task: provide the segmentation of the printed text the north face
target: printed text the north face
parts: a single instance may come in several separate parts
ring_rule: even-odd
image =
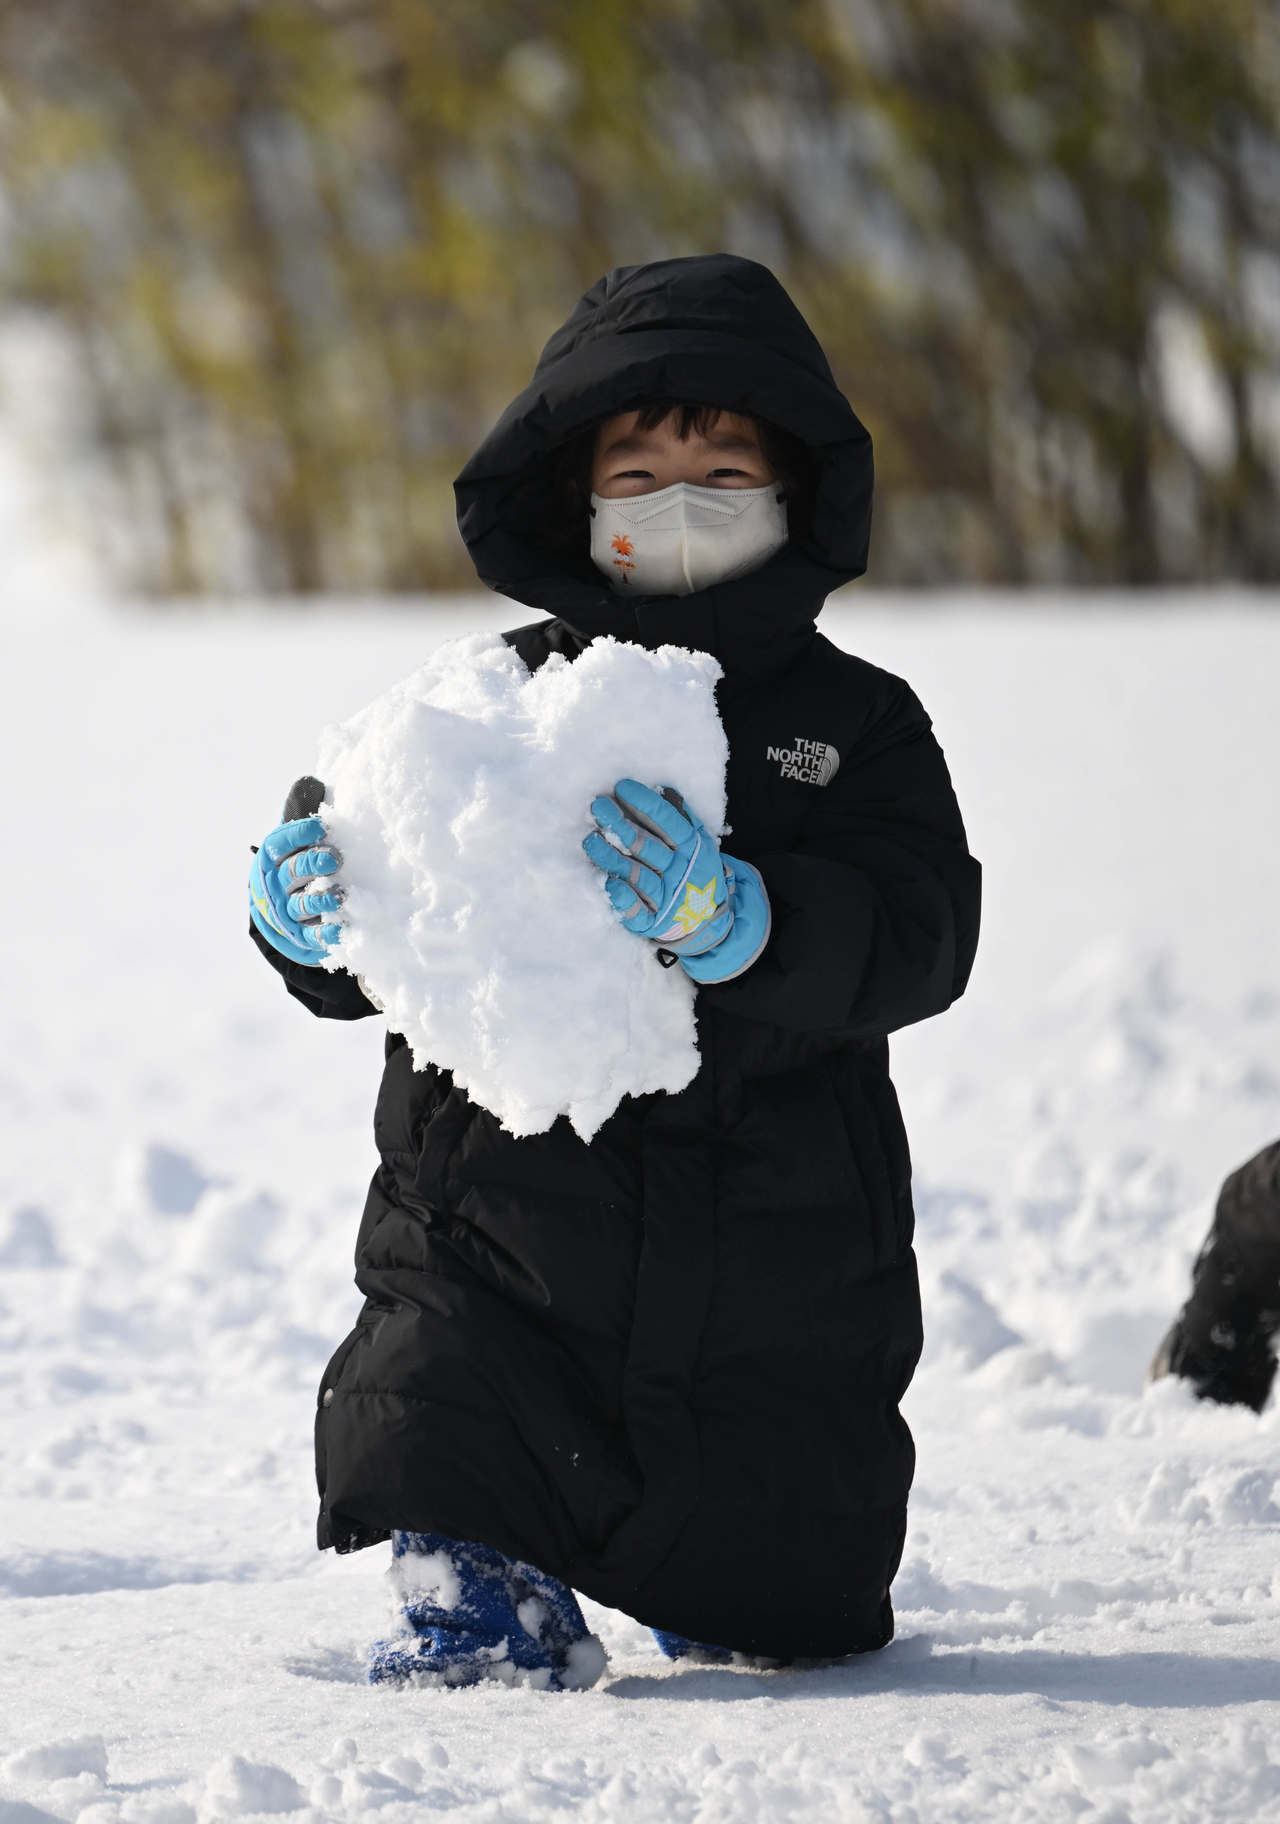
[[[839,752],[831,744],[796,736],[790,747],[767,746],[766,759],[779,764],[781,776],[804,784],[826,786],[837,773],[840,762]]]

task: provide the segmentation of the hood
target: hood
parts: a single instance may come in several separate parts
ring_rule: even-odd
[[[597,281],[546,345],[529,386],[510,406],[455,482],[460,530],[483,582],[492,589],[558,617],[584,640],[606,633],[650,647],[671,644],[712,652],[729,671],[763,676],[800,655],[814,635],[814,621],[828,593],[866,570],[874,470],[870,437],[838,389],[816,338],[773,273],[757,263],[724,253],[619,268]],[[581,557],[550,553],[538,543],[547,514],[547,455],[579,429],[645,399],[703,403],[764,418],[804,440],[819,459],[818,493],[811,537],[791,540],[762,570],[691,595],[620,601],[583,551]]]

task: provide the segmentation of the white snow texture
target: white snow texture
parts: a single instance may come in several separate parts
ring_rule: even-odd
[[[440,1066],[516,1135],[543,1133],[561,1113],[589,1140],[627,1094],[682,1090],[698,1066],[692,983],[621,926],[580,843],[592,826],[589,802],[625,776],[677,788],[715,834],[723,827],[727,746],[713,698],[720,667],[708,655],[598,640],[572,666],[557,653],[533,674],[498,634],[481,633],[448,642],[418,669],[353,718],[322,736],[319,770],[327,785],[326,821],[343,859],[343,937],[329,964],[356,972],[413,1050],[415,1067]]]

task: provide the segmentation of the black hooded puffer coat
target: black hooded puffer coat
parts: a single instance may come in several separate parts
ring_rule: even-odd
[[[726,671],[718,695],[730,746],[727,847],[761,870],[775,914],[768,951],[743,977],[697,995],[702,1069],[684,1093],[628,1099],[588,1145],[562,1119],[544,1135],[515,1140],[436,1068],[416,1073],[404,1040],[391,1034],[375,1122],[380,1157],[357,1242],[357,1280],[368,1304],[323,1377],[317,1426],[321,1545],[356,1550],[401,1527],[485,1542],[657,1627],[755,1654],[826,1657],[880,1646],[893,1631],[888,1591],[901,1554],[914,1448],[898,1407],[921,1348],[908,1148],[888,1068],[887,1033],[945,1010],[966,985],[978,929],[979,883],[942,755],[919,703],[903,682],[833,647],[813,626],[826,594],[864,569],[873,483],[870,439],[835,386],[818,344],[774,277],[750,261],[716,255],[618,270],[593,287],[546,349],[530,387],[507,412],[457,482],[460,526],[487,585],[555,615],[506,636],[530,667],[606,633],[653,648],[668,643],[712,652]],[[576,429],[644,398],[701,402],[753,413],[801,436],[819,457],[820,483],[812,537],[789,545],[755,575],[684,598],[618,599],[583,555],[566,564],[541,547],[548,453]],[[297,967],[260,945],[295,995],[320,1017],[355,1018],[372,1011],[351,977]]]

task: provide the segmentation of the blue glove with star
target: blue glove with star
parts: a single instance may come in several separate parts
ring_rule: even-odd
[[[756,869],[721,852],[713,837],[672,787],[657,791],[632,779],[618,781],[612,796],[597,796],[590,807],[598,826],[582,843],[587,856],[606,876],[606,892],[628,930],[653,942],[667,967],[676,961],[694,981],[708,985],[740,975],[756,961],[768,941],[771,919],[768,894]]]
[[[340,906],[344,892],[336,879],[342,856],[325,844],[326,826],[318,815],[287,820],[268,833],[253,858],[249,881],[250,913],[253,923],[264,939],[289,960],[311,966],[319,965],[341,938],[341,924],[331,921]],[[295,795],[291,793],[286,816]]]

